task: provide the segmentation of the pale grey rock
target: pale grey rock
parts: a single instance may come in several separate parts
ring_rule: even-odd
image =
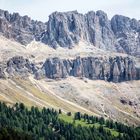
[[[21,56],[16,56],[12,58],[7,62],[7,65],[6,70],[9,75],[9,76],[13,76],[16,75],[24,77],[24,76],[28,76],[30,74],[28,73],[33,74],[37,71],[37,67],[27,59],[26,59]]]
[[[54,12],[54,13],[50,15],[49,20],[47,24],[47,30],[42,38],[42,42],[48,44],[54,48],[57,48],[58,46],[62,47],[66,47],[70,48],[79,43],[80,39],[88,42],[99,48],[116,52],[128,53],[127,54],[140,56],[140,22],[135,19],[131,19],[127,17],[119,15],[114,16],[111,20],[111,21],[108,19],[107,14],[102,11],[99,11],[95,12],[91,11],[84,15],[80,14],[76,11],[71,11],[73,12]]]
[[[6,76],[4,72],[4,67],[5,69],[4,64],[0,64],[0,78],[6,78]]]
[[[54,79],[58,79],[65,78],[68,76],[72,76],[76,77],[83,78],[85,77],[93,80],[97,80],[97,79],[115,82],[118,82],[130,80],[135,80],[140,79],[139,73],[140,75],[140,69],[136,68],[135,65],[134,61],[128,57],[113,57],[106,59],[108,58],[105,59],[101,57],[99,58],[94,57],[90,57],[82,58],[78,57],[75,59],[71,60],[65,59],[65,60],[57,58],[55,58],[47,59],[43,66],[43,68],[41,68],[45,70],[46,77]]]
[[[118,82],[119,80],[120,73],[117,62],[114,62],[113,71],[113,82]]]
[[[45,70],[43,69],[38,69],[34,74],[36,79],[39,80],[46,77],[45,72]]]
[[[57,58],[54,58],[46,60],[45,64],[44,62],[45,73],[48,78],[57,79],[62,78],[66,78],[67,74],[66,66],[65,66],[63,61],[61,59]]]
[[[15,41],[19,42],[24,45],[26,45],[28,44],[35,39],[36,40],[40,40],[41,36],[41,35],[46,29],[46,24],[39,21],[36,21],[32,20],[27,16],[21,16],[17,13],[10,14],[8,11],[0,10],[0,34],[10,39],[14,39]]]
[[[101,48],[102,49],[115,51],[117,49],[114,46],[115,38],[114,34],[111,29],[111,26],[110,21],[107,16],[107,14],[102,11],[97,11],[96,13],[92,11],[90,12],[85,15],[87,20],[86,21],[88,26],[88,30],[90,39],[90,42],[97,47]]]
[[[119,52],[123,52],[131,55],[140,56],[140,22],[135,19],[131,19],[127,17],[119,15],[115,15],[111,20],[111,23],[112,29],[114,33],[116,38],[116,42],[115,45],[118,51]]]
[[[62,12],[55,12],[49,16],[49,20],[47,24],[47,30],[45,34],[42,39],[43,42],[50,45],[54,48],[57,48],[59,46],[63,47],[67,47],[71,48],[74,45],[79,42],[81,38],[85,40],[87,39],[87,32],[86,28],[84,15],[80,14],[76,11],[71,11],[73,12],[60,13]]]
[[[30,74],[34,76],[37,80],[44,78],[56,79],[67,78],[68,76],[72,76],[84,79],[85,78],[87,78],[93,80],[102,80],[115,82],[119,82],[131,80],[136,80],[140,79],[140,68],[136,67],[135,63],[131,58],[127,57],[121,57],[121,56],[105,58],[103,57],[77,57],[74,59],[61,59],[56,57],[54,58],[50,58],[46,59],[46,60],[41,68],[37,67],[36,64],[35,64],[31,62],[27,59],[22,57],[23,56],[16,56],[10,59],[9,59],[5,66],[5,64],[1,64],[0,67],[0,78],[5,78],[6,74],[8,77],[13,76],[28,77]]]
[[[102,11],[97,11],[96,13],[92,11],[84,15],[83,14],[79,14],[77,11],[73,11],[71,12],[67,12],[63,13],[59,12],[55,12],[51,15],[49,16],[49,20],[47,24],[47,30],[42,39],[42,42],[48,44],[54,48],[57,48],[58,46],[71,48],[72,47],[76,44],[78,44],[80,40],[84,40],[102,49],[115,51],[116,50],[114,46],[114,34],[112,30],[111,29],[111,25],[109,20],[108,19],[106,14]]]
[[[100,10],[96,12],[91,11],[84,15],[77,12],[78,11],[64,12],[55,12],[50,15],[48,22],[45,23],[37,21],[32,20],[27,16],[21,16],[17,13],[9,14],[9,11],[0,10],[0,34],[8,38],[13,39],[25,45],[29,44],[29,43],[35,39],[49,45],[54,48],[57,48],[58,46],[66,48],[72,48],[82,40],[99,48],[115,52],[121,52],[140,57],[140,21],[123,16],[119,15],[115,15],[111,20],[108,19],[107,14]]]

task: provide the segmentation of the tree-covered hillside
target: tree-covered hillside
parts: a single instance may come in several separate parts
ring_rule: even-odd
[[[103,117],[99,118],[94,116],[90,116],[87,114],[82,114],[78,112],[73,115],[69,112],[66,116],[64,113],[63,115],[61,110],[57,111],[53,109],[49,109],[45,108],[41,109],[41,110],[36,107],[31,107],[31,109],[26,108],[23,103],[19,104],[17,103],[12,107],[10,107],[4,104],[5,103],[0,103],[0,140],[139,140],[140,138],[140,128],[129,127],[125,125],[120,123],[114,122],[111,120],[105,120]]]

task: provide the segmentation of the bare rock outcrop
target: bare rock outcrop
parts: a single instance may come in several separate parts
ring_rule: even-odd
[[[136,56],[140,57],[140,21],[123,16],[119,15],[115,15],[111,20],[108,19],[107,14],[100,10],[96,12],[91,11],[86,14],[81,14],[76,11],[66,12],[55,12],[50,15],[48,22],[45,23],[38,21],[31,20],[28,16],[21,16],[17,13],[9,14],[9,12],[0,9],[0,34],[8,38],[13,39],[18,42],[25,45],[29,44],[32,40],[40,41],[56,49],[58,46],[66,48],[71,48],[78,44],[81,40],[93,45],[101,49],[117,52],[125,53]]]
[[[79,78],[85,77],[90,79],[95,80],[99,79],[109,81],[118,82],[130,80],[134,80],[139,79],[138,74],[140,71],[139,69],[135,67],[135,64],[133,60],[128,57],[122,58],[124,57],[106,58],[106,59],[101,57],[101,58],[92,57],[88,57],[84,58],[77,57],[76,59],[70,60],[64,60],[57,58],[53,58],[47,59],[43,66],[43,68],[47,77],[50,78],[56,79],[57,78],[64,78],[68,76],[81,77]]]
[[[99,80],[97,79],[108,81],[116,82],[120,82],[130,80],[136,80],[140,79],[140,68],[137,68],[134,61],[131,58],[127,57],[118,57],[120,56],[112,57],[83,57],[77,57],[74,59],[61,59],[56,57],[54,58],[47,58],[42,67],[38,67],[27,59],[22,57],[23,56],[16,56],[12,58],[5,64],[7,65],[0,65],[0,78],[4,78],[6,76],[4,75],[12,76],[16,75],[17,76],[28,77],[30,73],[31,74],[37,79],[48,78],[52,79],[56,79],[67,78],[68,76],[72,76],[82,78],[87,78],[93,80]]]
[[[30,74],[28,73],[33,74],[37,71],[37,66],[36,68],[35,64],[31,63],[28,59],[26,59],[21,56],[16,56],[12,58],[7,62],[6,72],[7,72],[9,76],[12,76],[17,75],[22,77],[27,76],[29,75]]]
[[[100,10],[96,12],[91,11],[84,15],[80,14],[76,11],[68,12],[55,12],[49,16],[49,20],[47,24],[47,30],[42,38],[42,42],[48,44],[54,48],[57,48],[58,46],[62,47],[66,47],[70,48],[79,43],[80,40],[83,40],[94,45],[95,46],[102,49],[116,52],[126,53],[131,55],[140,56],[140,23],[139,21],[135,19],[131,19],[127,17],[119,15],[115,15],[111,20],[108,19],[107,14]]]
[[[54,12],[51,16],[50,14],[49,20],[47,26],[47,31],[44,35],[42,39],[43,42],[47,44],[48,44],[54,48],[56,48],[59,46],[63,47],[67,47],[71,48],[72,47],[76,44],[79,43],[80,40],[84,40],[91,43],[96,46],[103,49],[110,50],[110,49],[114,51],[115,51],[114,42],[114,34],[112,30],[111,29],[111,25],[109,20],[106,14],[102,11],[97,11],[96,13],[92,11],[84,15],[83,14],[79,14],[77,11],[73,11],[71,12],[62,13],[60,12]]]
[[[0,63],[0,78],[5,78],[6,76],[4,72],[4,70],[5,68],[3,63]]]
[[[140,56],[140,21],[138,21],[135,19],[131,19],[127,17],[119,15],[115,15],[111,20],[111,26],[115,36],[116,40],[115,45],[119,53],[120,52],[124,52],[131,55]]]
[[[41,34],[45,31],[46,25],[45,23],[38,21],[30,20],[32,19],[27,16],[21,16],[17,13],[10,14],[8,11],[0,10],[0,34],[10,39],[14,39],[15,41],[19,42],[24,45],[26,45],[28,44],[35,39],[38,40],[40,40]]]
[[[56,58],[51,59],[46,60],[46,63],[45,61],[43,68],[45,69],[45,73],[48,78],[56,79],[59,78],[66,78],[66,77],[68,74],[67,67],[64,61],[60,59]]]

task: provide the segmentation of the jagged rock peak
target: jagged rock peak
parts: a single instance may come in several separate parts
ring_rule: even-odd
[[[74,11],[62,12],[54,11],[56,12],[54,12],[50,15],[49,16],[49,17],[54,16],[60,15],[64,15],[77,14],[81,14],[77,12],[79,11],[75,10]]]
[[[48,44],[54,48],[57,48],[58,46],[63,47],[68,47],[70,48],[74,46],[79,43],[80,39],[88,42],[99,48],[106,50],[115,51],[123,53],[127,53],[127,54],[140,56],[140,22],[135,19],[131,19],[127,17],[119,15],[115,15],[111,20],[111,21],[108,19],[107,14],[100,10],[96,12],[92,11],[91,11],[84,15],[83,14],[79,14],[77,11],[73,12],[56,12],[51,15],[48,22],[47,29],[42,39],[42,42]]]
[[[40,40],[40,36],[46,29],[46,24],[40,21],[35,21],[30,18],[31,17],[25,16],[21,16],[17,13],[10,14],[8,11],[0,10],[0,34],[8,38],[13,39],[18,42],[19,42],[24,45],[25,45],[29,44],[32,40],[37,39],[35,40]]]
[[[119,15],[115,15],[111,20],[111,26],[116,38],[116,42],[115,45],[119,52],[124,52],[128,54],[138,56],[140,57],[140,22],[133,18],[134,19],[131,19],[128,17],[123,16]]]
[[[108,20],[107,15],[102,11],[97,11],[96,13],[92,11],[91,11],[84,15],[83,14],[79,14],[77,11],[74,11],[70,12],[66,12],[62,13],[60,12],[56,12],[51,15],[50,16],[47,26],[47,31],[41,41],[47,44],[48,44],[54,48],[57,48],[58,46],[63,47],[67,47],[71,48],[72,47],[76,44],[79,43],[80,40],[84,40],[100,48],[108,50],[115,50],[113,42],[114,42],[114,35],[111,29],[110,21]]]
[[[71,48],[78,44],[81,40],[93,45],[101,49],[117,52],[125,53],[136,56],[140,57],[140,21],[123,16],[119,15],[115,15],[111,20],[109,20],[106,13],[100,10],[96,12],[91,11],[86,14],[81,14],[76,11],[64,12],[55,12],[50,15],[47,23],[44,23],[32,20],[27,16],[21,17],[18,13],[10,14],[6,11],[0,10],[0,34],[8,38],[11,38],[25,45],[26,45],[35,39],[35,40],[40,41],[56,49],[58,46],[66,48]]]

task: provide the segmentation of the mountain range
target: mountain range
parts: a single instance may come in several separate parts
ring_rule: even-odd
[[[119,15],[115,15],[111,20],[108,19],[107,14],[102,11],[96,11],[98,12],[91,11],[84,15],[79,13],[76,11],[62,13],[60,12],[55,12],[50,15],[48,22],[44,23],[39,21],[35,21],[27,16],[21,16],[17,13],[9,14],[9,12],[7,11],[0,10],[0,31],[3,36],[13,39],[24,45],[28,44],[35,39],[36,41],[40,41],[51,46],[51,47],[55,48],[59,47],[57,46],[64,47],[72,48],[76,44],[77,44],[82,40],[92,44],[97,47],[102,49],[120,52],[125,53],[132,55],[140,55],[140,21],[123,16]]]
[[[27,16],[21,16],[17,13],[10,14],[8,11],[0,10],[0,94],[0,100],[5,102],[8,104],[13,104],[16,102],[23,102],[28,106],[36,105],[40,107],[44,106],[51,107],[58,109],[61,108],[65,112],[69,111],[74,112],[79,110],[90,114],[94,114],[131,124],[140,125],[140,52],[140,21],[138,20],[120,15],[113,16],[111,20],[107,18],[107,14],[100,10],[96,12],[91,11],[86,14],[81,14],[76,11],[64,12],[55,12],[50,15],[48,21],[44,23],[40,21],[36,21]]]

